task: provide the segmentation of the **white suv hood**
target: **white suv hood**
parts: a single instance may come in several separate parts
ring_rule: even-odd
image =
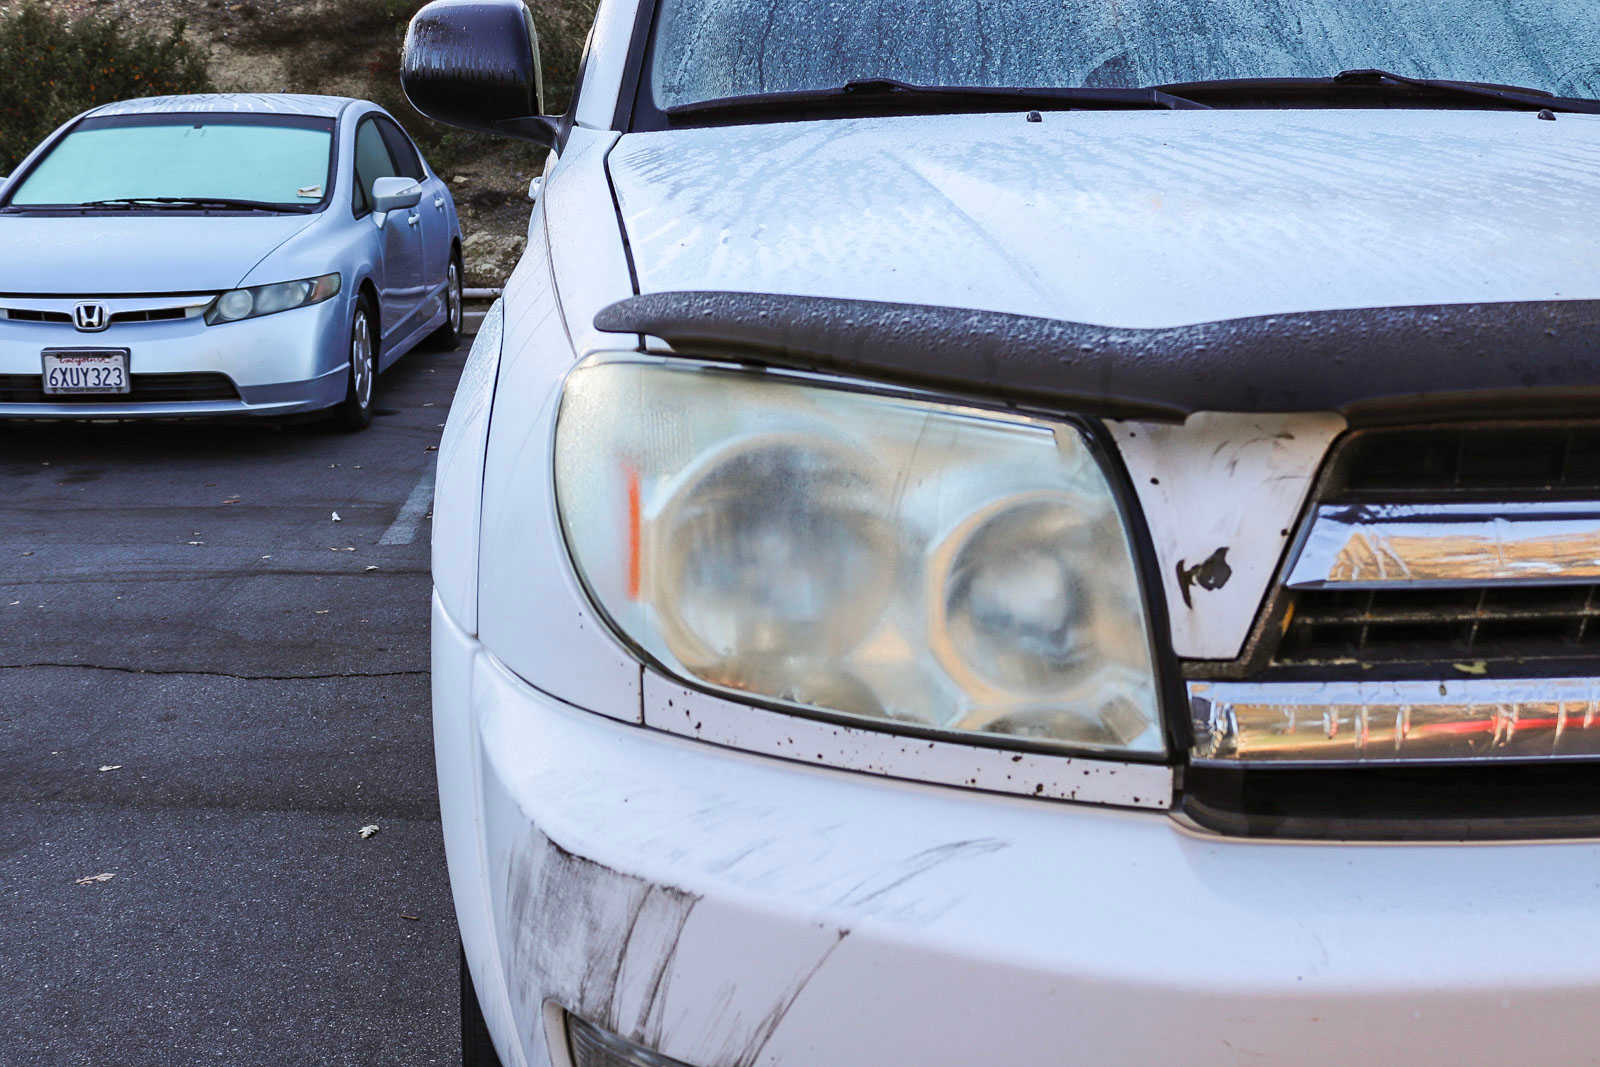
[[[1385,110],[1054,112],[1031,124],[1023,115],[933,116],[772,124],[628,135],[617,144],[609,162],[642,291],[693,290],[757,291],[969,307],[1122,327],[1158,327],[1307,310],[1600,297],[1600,117],[1561,115],[1553,123],[1524,112]]]

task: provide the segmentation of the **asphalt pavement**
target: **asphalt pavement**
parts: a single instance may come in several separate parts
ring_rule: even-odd
[[[438,819],[428,702],[428,517],[435,452],[466,348],[455,352],[415,351],[381,379],[380,415],[367,433],[345,434],[321,426],[242,423],[0,424],[0,1065],[426,1064],[458,1062],[456,939]]]

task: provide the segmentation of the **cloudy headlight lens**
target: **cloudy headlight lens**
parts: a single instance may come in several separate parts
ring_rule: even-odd
[[[1164,749],[1141,589],[1120,507],[1080,430],[1069,424],[809,384],[799,379],[695,363],[620,357],[587,361],[569,378],[557,429],[557,498],[567,539],[585,586],[614,627],[652,661],[692,683],[785,705],[961,733],[1025,738],[1070,748],[1161,753]]]
[[[341,276],[336,273],[312,279],[266,285],[230,291],[222,294],[215,300],[205,317],[209,325],[233,322],[280,312],[325,301],[338,294],[341,289]]]
[[[740,439],[696,465],[669,497],[655,521],[651,598],[661,615],[662,637],[679,660],[706,678],[735,665],[745,668],[782,662],[823,663],[849,654],[874,626],[887,601],[896,561],[892,521],[885,508],[887,487],[875,484],[872,471],[829,442],[795,437],[759,437]]]
[[[255,303],[252,290],[235,290],[224,294],[218,298],[214,311],[218,319],[225,321],[233,321],[249,317],[253,311]]]

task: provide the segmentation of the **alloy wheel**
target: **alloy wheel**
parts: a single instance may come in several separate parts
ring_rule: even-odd
[[[352,336],[351,363],[354,394],[357,403],[363,410],[371,404],[374,377],[373,350],[370,322],[367,313],[363,310],[358,311]]]
[[[448,269],[446,296],[448,321],[452,331],[459,334],[463,325],[463,306],[464,302],[460,269],[453,261]]]

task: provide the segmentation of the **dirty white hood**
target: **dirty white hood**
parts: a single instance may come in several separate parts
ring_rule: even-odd
[[[643,292],[691,289],[758,291],[971,307],[1122,327],[1159,327],[1296,311],[1500,301],[1600,298],[1600,117],[1562,115],[1553,123],[1522,112],[1382,110],[1045,113],[1040,124],[1015,115],[912,117],[757,125],[628,135],[613,150],[610,166]]]

